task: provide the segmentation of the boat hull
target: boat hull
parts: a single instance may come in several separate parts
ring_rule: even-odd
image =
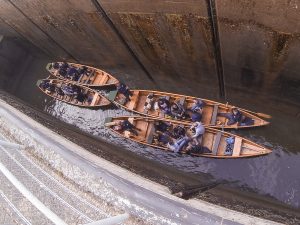
[[[225,159],[234,158],[240,158],[255,157],[265,155],[270,153],[273,151],[242,137],[230,133],[207,127],[204,134],[201,139],[201,146],[212,152],[200,153],[189,153],[193,156],[198,156],[212,158],[221,158]],[[153,139],[153,134],[156,132],[154,127],[154,122],[160,121],[164,121],[166,120],[143,117],[124,117],[107,118],[106,122],[106,126],[110,128],[114,132],[124,137],[136,142],[159,149],[171,152],[173,152],[172,150],[168,149],[166,145],[156,145]],[[119,120],[128,120],[136,127],[140,130],[136,136],[127,131],[121,132],[116,131],[112,129],[113,125]],[[234,145],[232,148],[232,154],[230,155],[226,154],[226,149],[227,145],[226,138],[230,138],[228,137],[233,137],[235,141]],[[184,126],[187,131],[187,135],[189,136],[193,135],[188,130],[189,126],[178,121],[167,121],[173,128],[179,125]],[[181,153],[186,153],[184,149]]]
[[[42,80],[38,80],[37,83],[38,88],[44,93],[50,97],[54,98],[55,99],[72,105],[81,107],[86,108],[94,108],[103,107],[108,105],[112,103],[106,98],[97,92],[97,91],[87,87],[72,83],[73,82],[67,82],[62,80],[54,79],[44,79]],[[41,87],[41,83],[46,81],[55,86],[55,88],[62,87],[62,85],[69,85],[76,86],[82,90],[82,93],[84,93],[86,97],[87,97],[85,101],[80,102],[73,96],[65,94],[64,96],[59,95],[56,91],[51,92],[47,90],[45,90]]]
[[[185,108],[191,108],[194,100],[199,99],[195,97],[182,95],[163,92],[144,90],[132,90],[132,95],[131,100],[124,104],[120,101],[124,98],[119,92],[109,99],[117,105],[123,108],[148,117],[159,118],[167,120],[175,120],[161,113],[160,110],[156,111],[153,108],[147,112],[145,112],[144,107],[146,103],[148,94],[153,94],[155,100],[156,100],[162,97],[168,97],[170,102],[178,101],[183,100]],[[239,111],[245,116],[253,120],[253,124],[249,125],[234,123],[236,124],[228,125],[227,123],[229,119],[219,114],[229,113],[234,106],[217,102],[210,100],[204,99],[200,99],[206,104],[203,108],[202,117],[201,122],[206,126],[217,128],[229,128],[234,129],[254,127],[264,126],[270,123],[264,120],[252,113],[247,110],[239,108]],[[183,123],[188,124],[192,123],[191,119],[184,120],[179,120]]]
[[[74,63],[67,63],[71,66],[76,68],[77,69],[84,67],[88,69],[89,73],[84,75],[80,77],[78,81],[73,81],[69,79],[67,79],[59,74],[58,70],[56,70],[51,67],[52,63],[48,63],[46,67],[47,70],[54,76],[58,79],[60,79],[64,80],[68,82],[74,82],[80,85],[81,85],[93,88],[98,88],[103,87],[112,86],[116,85],[119,81],[114,77],[108,73],[104,71],[97,68],[85,65]],[[57,62],[60,63],[62,62]]]

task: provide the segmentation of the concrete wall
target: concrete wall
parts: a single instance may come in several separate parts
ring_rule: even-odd
[[[300,14],[300,1],[295,0],[291,1],[269,1],[265,0],[261,1],[257,0],[244,1],[232,0],[217,1],[217,9],[219,30],[224,72],[225,82],[227,90],[233,88],[241,90],[246,88],[248,92],[272,96],[276,98],[289,100],[300,103],[300,64],[297,63],[300,52],[300,26],[299,22]]]
[[[54,58],[75,61],[95,65],[112,73],[121,79],[126,77],[126,81],[136,88],[151,88],[217,99],[220,93],[220,88],[224,84],[228,99],[233,96],[233,91],[240,90],[246,91],[250,97],[259,95],[273,97],[300,103],[300,79],[298,73],[299,41],[300,33],[298,1],[279,1],[257,0],[244,1],[232,0],[175,0],[171,1],[163,0],[100,0],[62,0],[53,2],[52,0],[32,0],[28,1],[14,0],[0,0],[0,31],[7,26]],[[212,5],[216,5],[216,17],[211,13]],[[218,59],[218,49],[221,54],[221,64],[216,63]],[[220,79],[220,75],[224,79],[224,83]],[[217,31],[218,37],[213,33]],[[213,21],[217,26],[213,27]]]

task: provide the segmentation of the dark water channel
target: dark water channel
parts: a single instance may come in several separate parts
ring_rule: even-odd
[[[228,101],[236,105],[255,111],[267,113],[272,115],[271,125],[267,127],[243,130],[233,130],[232,132],[240,135],[273,149],[273,153],[266,156],[246,159],[219,159],[197,158],[168,153],[123,139],[108,131],[103,125],[104,119],[109,116],[116,116],[130,114],[129,112],[113,107],[103,110],[94,110],[79,108],[57,101],[48,98],[36,88],[35,84],[37,79],[46,77],[47,75],[45,68],[46,63],[51,60],[40,53],[28,54],[20,60],[20,67],[16,66],[13,73],[9,75],[0,74],[1,88],[30,104],[35,107],[42,109],[51,115],[65,122],[73,125],[88,133],[102,138],[109,142],[147,158],[178,169],[188,173],[200,174],[201,173],[207,173],[219,180],[238,181],[231,185],[243,190],[249,190],[262,195],[267,195],[296,208],[300,208],[300,177],[299,173],[300,169],[300,125],[297,105],[290,103],[283,103],[276,101],[270,101],[266,102],[257,95],[250,94],[237,92],[230,90]],[[124,81],[130,83],[135,83],[131,80],[126,80],[128,76],[124,75]]]

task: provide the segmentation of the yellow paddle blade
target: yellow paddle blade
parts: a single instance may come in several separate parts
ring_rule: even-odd
[[[273,117],[272,116],[267,114],[261,113],[256,113],[258,116],[269,119]]]

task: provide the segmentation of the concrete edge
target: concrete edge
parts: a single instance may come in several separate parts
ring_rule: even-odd
[[[67,148],[68,150],[85,159],[91,163],[96,165],[109,173],[131,182],[136,185],[146,190],[153,192],[171,200],[196,209],[222,218],[222,220],[227,220],[244,224],[281,224],[275,222],[263,219],[239,212],[206,202],[202,200],[195,199],[189,200],[184,200],[175,196],[171,195],[169,190],[164,186],[160,185],[138,175],[124,169],[108,161],[101,158],[97,157],[83,148],[79,146],[68,140],[42,125],[16,109],[8,104],[4,101],[0,99],[0,106],[13,114],[25,123],[29,124],[33,127],[38,130],[46,136],[54,140]]]

